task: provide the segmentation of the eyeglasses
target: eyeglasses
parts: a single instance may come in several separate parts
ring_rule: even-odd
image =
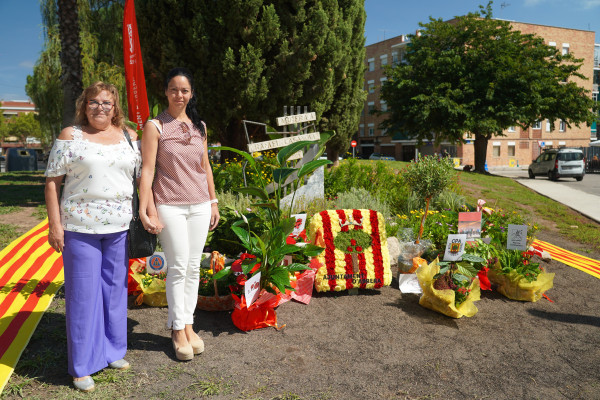
[[[100,103],[94,100],[90,100],[87,102],[88,106],[91,110],[95,110],[100,106],[102,107],[103,111],[108,112],[114,107],[114,104],[108,101]]]
[[[181,128],[184,134],[184,137],[187,142],[187,144],[190,144],[191,142],[192,136],[190,131],[186,123],[184,122],[183,121],[180,125]]]

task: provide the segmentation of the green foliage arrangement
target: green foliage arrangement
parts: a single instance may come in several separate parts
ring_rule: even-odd
[[[486,260],[478,256],[471,254],[463,254],[462,260],[455,262],[439,262],[440,270],[434,277],[433,287],[438,290],[451,289],[455,291],[455,304],[457,307],[466,300],[470,292],[471,283],[481,268],[483,267]]]
[[[402,172],[402,177],[412,192],[416,194],[418,198],[424,199],[426,204],[424,213],[423,213],[417,238],[416,243],[420,241],[423,231],[424,224],[428,214],[431,199],[435,196],[439,195],[445,188],[449,186],[456,174],[454,168],[451,158],[441,158],[430,156],[421,156],[420,153],[416,160],[413,160]]]
[[[295,193],[301,179],[320,167],[332,163],[328,160],[311,160],[297,166],[287,160],[294,154],[312,145],[322,145],[335,133],[322,133],[319,143],[304,141],[293,143],[280,150],[272,164],[260,167],[270,170],[267,179],[272,183],[273,195],[268,195],[266,182],[259,173],[258,162],[249,153],[229,147],[223,147],[219,149],[231,151],[240,155],[247,161],[249,170],[256,172],[261,186],[235,187],[235,191],[252,196],[257,202],[252,205],[261,209],[261,214],[252,214],[250,219],[242,213],[242,219],[233,223],[232,229],[250,256],[241,260],[241,272],[246,278],[257,271],[261,273],[260,288],[275,294],[275,288],[282,293],[293,289],[290,285],[290,274],[310,268],[305,264],[297,263],[282,265],[283,258],[290,254],[298,254],[302,257],[316,256],[322,252],[323,248],[311,244],[299,245],[287,243],[288,236],[292,233],[296,223],[295,218],[290,217],[293,201],[288,210],[282,210],[281,201],[284,185],[289,184]],[[235,273],[231,267],[227,267],[215,275],[216,280]],[[255,220],[264,225],[267,229],[260,235],[254,230]]]

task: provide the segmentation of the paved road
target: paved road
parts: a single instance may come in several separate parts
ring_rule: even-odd
[[[563,178],[555,182],[545,177],[537,177],[534,179],[528,179],[527,169],[507,168],[491,169],[489,173],[512,178],[521,184],[545,196],[562,203],[596,221],[600,223],[600,174],[587,174],[582,181],[578,182],[573,178]]]

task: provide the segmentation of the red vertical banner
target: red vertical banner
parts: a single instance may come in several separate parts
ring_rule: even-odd
[[[144,122],[149,118],[149,111],[141,51],[136,20],[134,0],[126,0],[124,11],[123,28],[123,44],[128,106],[129,119],[137,124],[137,129],[142,129]]]

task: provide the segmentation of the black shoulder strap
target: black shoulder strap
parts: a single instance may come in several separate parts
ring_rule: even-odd
[[[133,149],[135,150],[132,143],[130,136],[127,130],[125,129],[123,129],[123,132],[125,137],[129,144],[132,148]]]

